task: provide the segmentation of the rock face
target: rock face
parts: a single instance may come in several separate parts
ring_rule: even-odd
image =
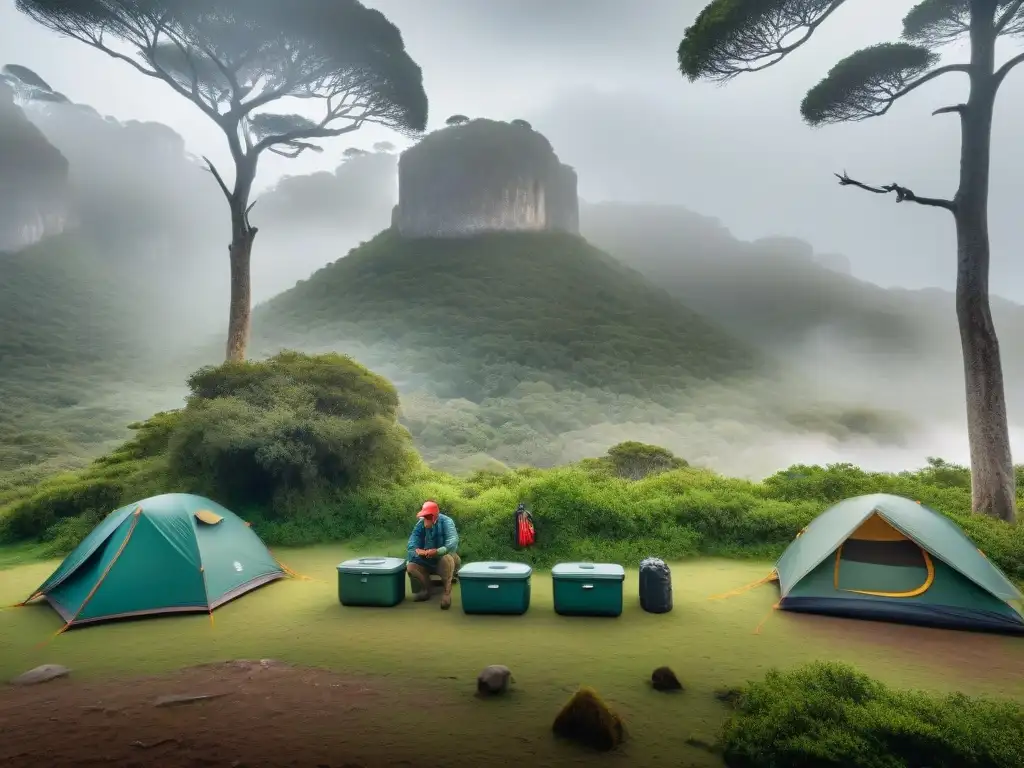
[[[63,232],[67,214],[68,161],[27,117],[15,101],[15,90],[0,78],[0,251],[16,251],[34,244],[43,238]]]
[[[579,234],[579,209],[576,172],[561,163],[547,139],[526,125],[487,120],[475,120],[436,131],[402,154],[399,163],[399,202],[393,213],[392,224],[403,237],[458,237],[498,231],[561,231]]]

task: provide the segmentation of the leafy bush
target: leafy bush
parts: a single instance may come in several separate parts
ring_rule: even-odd
[[[721,747],[729,768],[825,768],[902,768],[906,766],[927,766],[931,768],[1013,768],[1024,764],[1024,711],[1018,703],[995,701],[955,694],[940,699],[923,693],[893,690],[846,665],[818,662],[788,672],[770,671],[762,681],[748,685],[737,700],[736,711],[724,728]]]
[[[239,362],[204,368],[191,376],[188,383],[192,394],[168,438],[169,469],[175,477],[192,478],[194,487],[232,503],[268,506],[283,494],[306,492],[319,487],[346,489],[376,478],[399,479],[416,461],[407,432],[397,424],[398,396],[391,383],[341,355],[310,356],[294,352],[283,352],[264,362]]]

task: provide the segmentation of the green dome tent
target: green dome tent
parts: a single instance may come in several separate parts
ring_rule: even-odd
[[[285,576],[285,571],[250,527],[236,515],[210,499],[188,494],[166,494],[148,498],[114,511],[100,523],[25,602],[44,597],[66,622],[65,628],[108,619],[178,612],[212,612],[215,608],[262,585]]]
[[[1024,633],[1023,595],[951,519],[912,500],[889,494],[872,494],[847,499],[826,510],[800,533],[777,562],[771,579],[779,582],[780,594],[779,609],[973,630],[994,630]]]

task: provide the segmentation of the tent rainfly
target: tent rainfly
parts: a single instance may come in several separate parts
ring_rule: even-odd
[[[253,530],[235,514],[210,499],[189,494],[165,494],[141,500],[112,512],[70,553],[52,575],[25,602],[44,597],[66,622],[65,628],[109,619],[179,612],[212,612],[216,607],[287,574]]]
[[[959,629],[1024,633],[1024,596],[997,566],[990,562],[963,530],[947,517],[915,501],[891,494],[872,494],[846,499],[825,511],[800,532],[780,558],[766,581],[778,581],[780,591],[779,609]]]

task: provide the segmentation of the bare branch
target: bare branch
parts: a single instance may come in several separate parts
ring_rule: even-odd
[[[284,146],[288,147],[288,149],[277,146],[273,146],[267,147],[267,150],[280,156],[292,159],[297,157],[303,152],[307,150],[313,151],[319,153],[323,152],[323,148],[317,145],[311,143],[293,140],[286,142]]]
[[[943,75],[956,72],[969,73],[971,68],[966,64],[951,64],[933,70],[924,75],[912,82],[896,93],[892,95],[889,102],[879,114],[883,114],[899,99],[907,95],[921,86]]]
[[[256,155],[273,147],[276,154],[288,157],[296,157],[306,149],[314,149],[314,145],[304,145],[304,140],[334,137],[343,135],[359,129],[364,122],[375,122],[374,118],[382,117],[385,113],[374,105],[371,100],[362,94],[360,84],[355,84],[341,91],[328,92],[324,97],[326,104],[326,115],[317,123],[305,126],[297,126],[289,130],[265,136],[253,146],[252,153]],[[332,129],[329,124],[340,119],[347,119],[351,121],[347,126]],[[287,145],[290,149],[283,149],[279,145]],[[340,98],[336,105],[335,98]],[[358,110],[357,115],[351,115]]]
[[[966,104],[958,104],[956,105],[952,105],[940,108],[932,112],[932,116],[951,113],[957,113],[961,115],[965,114],[967,109]]]
[[[1022,63],[1024,63],[1024,52],[1010,59],[1006,62],[995,72],[994,77],[995,87],[998,88],[1009,73],[1013,68]]]
[[[845,171],[841,174],[834,174],[839,180],[839,184],[843,186],[854,186],[873,193],[882,194],[896,193],[896,202],[910,201],[920,205],[943,208],[955,213],[956,207],[954,201],[943,199],[919,197],[909,189],[895,183],[878,187],[872,186],[850,178]]]
[[[246,228],[250,233],[251,238],[256,236],[254,235],[258,232],[258,228],[252,226],[250,222],[249,216],[252,210],[258,201],[258,199],[251,202],[247,207],[243,213],[243,221]]]
[[[207,163],[207,169],[214,177],[226,198],[230,201],[232,198],[232,194],[225,183],[222,177],[210,159],[203,155],[202,159]]]

